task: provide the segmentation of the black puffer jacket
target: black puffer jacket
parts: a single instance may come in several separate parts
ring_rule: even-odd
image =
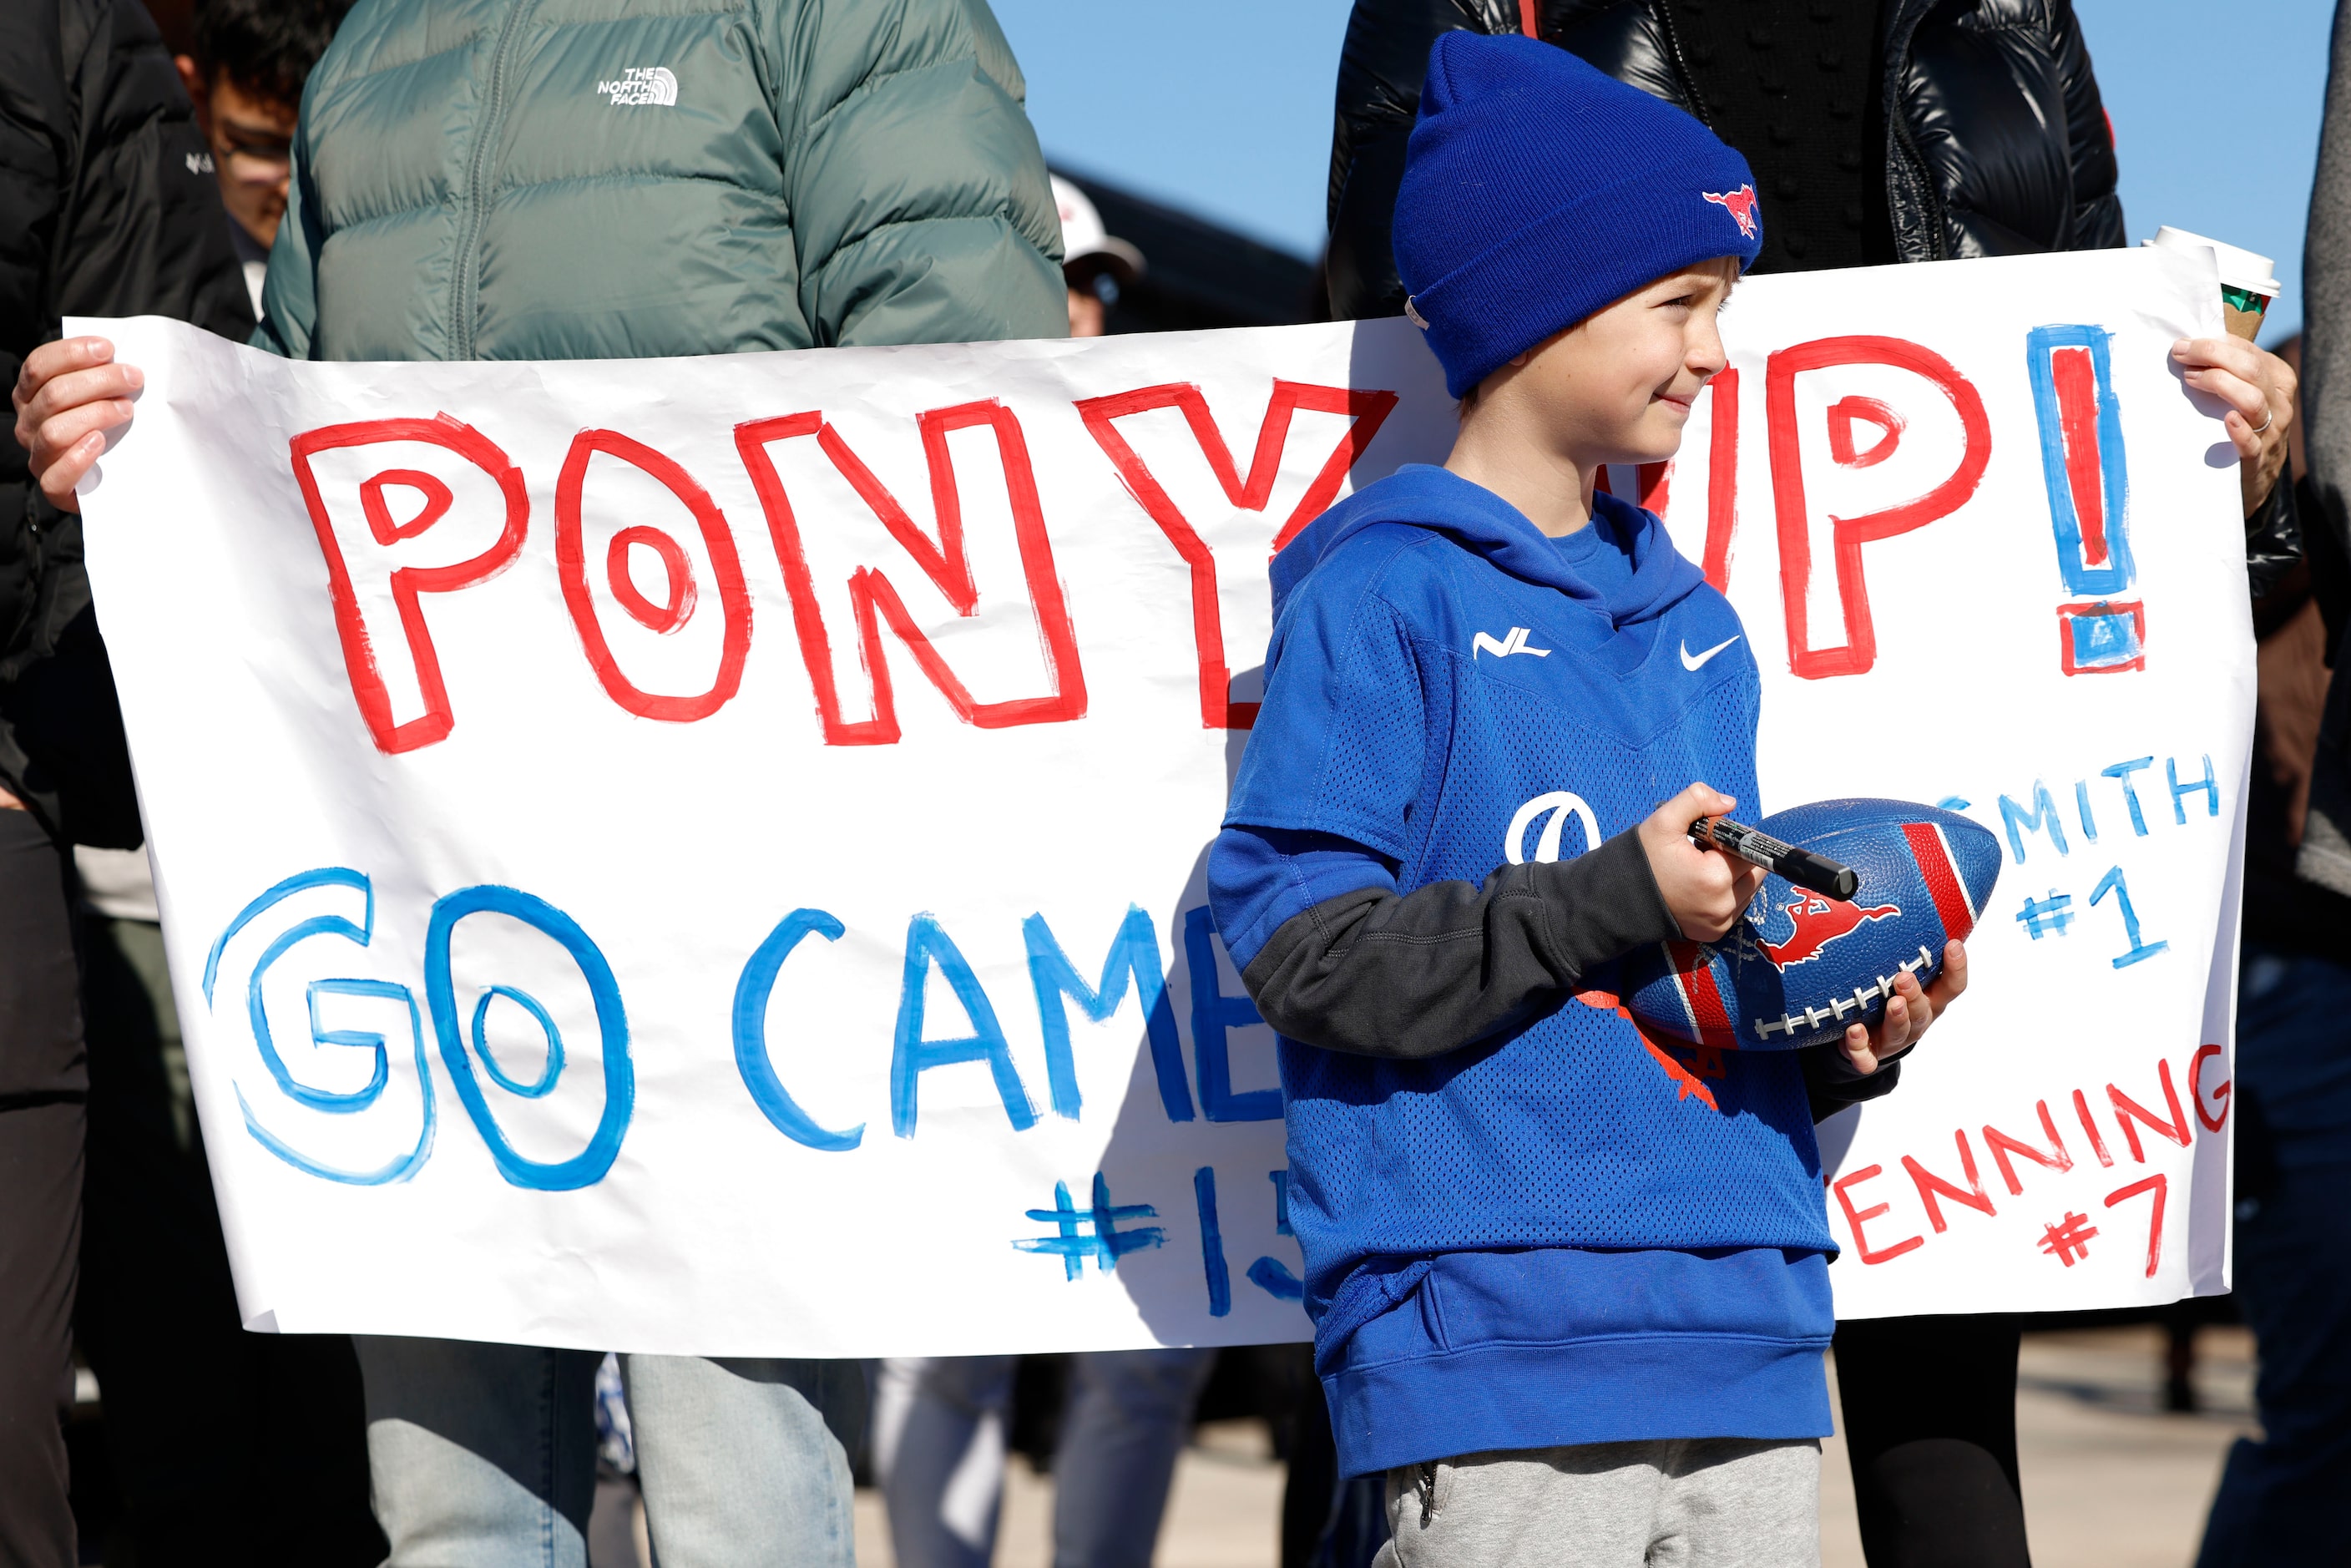
[[[2071,0],[1881,0],[1882,94],[1868,121],[1885,146],[1884,224],[1890,227],[1895,262],[2116,246],[2125,242],[2112,139]],[[1356,0],[1340,67],[1331,181],[1329,278],[1333,315],[1342,319],[1402,313],[1403,297],[1389,250],[1389,220],[1431,41],[1443,30],[1520,31],[1517,0]],[[1741,132],[1716,123],[1699,92],[1674,16],[1680,0],[1538,0],[1539,33],[1612,75],[1696,114],[1737,145]]]
[[[64,315],[166,314],[243,340],[254,324],[207,149],[156,27],[139,0],[7,0],[0,5],[0,382],[13,386],[26,354],[57,335]],[[32,807],[53,833],[88,843],[135,845],[141,838],[113,695],[81,566],[80,518],[48,507],[29,477],[26,455],[11,436],[0,436],[0,784]]]
[[[1884,147],[1883,204],[1871,210],[1872,227],[1886,235],[1885,261],[1917,261],[2120,246],[2126,242],[2112,136],[2071,0],[1877,0],[1879,94],[1865,119],[1865,145]],[[1519,32],[1518,0],[1356,0],[1341,58],[1329,195],[1331,235],[1327,267],[1332,317],[1344,319],[1402,314],[1405,300],[1390,249],[1390,221],[1431,43],[1441,31]],[[1717,123],[1698,91],[1676,14],[1722,0],[1535,0],[1541,35],[1615,77],[1698,115],[1735,145],[1761,131]],[[2281,484],[2246,520],[2247,564],[2255,597],[2264,593],[2302,555],[2292,486]]]

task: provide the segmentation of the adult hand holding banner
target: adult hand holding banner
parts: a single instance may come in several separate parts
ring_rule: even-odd
[[[1435,363],[1403,320],[1101,340],[569,363],[295,364],[145,319],[81,323],[148,372],[140,415],[86,497],[89,562],[138,768],[184,1030],[244,1312],[251,1324],[716,1354],[957,1354],[1303,1338],[1272,1051],[1209,923],[1201,867],[1258,695],[1270,551],[1349,486],[1446,452],[1454,418]],[[1822,796],[1941,800],[1999,833],[2011,858],[1970,943],[1971,992],[1908,1061],[1900,1091],[1822,1129],[1841,1312],[2089,1308],[2225,1289],[2229,1053],[2239,855],[2254,684],[2232,448],[2167,359],[2173,340],[2220,329],[2210,267],[2152,250],[1753,278],[1723,321],[1731,353],[1670,469],[1620,470],[1739,608],[1766,678],[1758,814]],[[1497,831],[1495,862],[1579,853],[1605,833],[1566,778]],[[1712,1115],[1707,1052],[1658,1048],[1657,1092]]]

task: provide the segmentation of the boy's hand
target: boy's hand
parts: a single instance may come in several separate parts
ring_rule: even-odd
[[[1726,815],[1736,806],[1735,799],[1696,781],[1656,810],[1636,831],[1661,894],[1685,938],[1708,942],[1719,939],[1730,929],[1766,876],[1764,869],[1715,849],[1700,847],[1690,840],[1689,828],[1696,820]]]
[[[1967,959],[1963,944],[1953,939],[1946,944],[1941,971],[1934,984],[1922,989],[1912,974],[1900,974],[1878,1026],[1870,1030],[1857,1024],[1849,1028],[1840,1044],[1855,1076],[1866,1077],[1907,1051],[1968,987]]]

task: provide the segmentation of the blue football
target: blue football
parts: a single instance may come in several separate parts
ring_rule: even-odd
[[[1956,813],[1912,802],[1885,800],[1836,800],[1813,802],[1772,815],[1753,825],[1771,837],[1813,851],[1856,871],[1861,885],[1850,902],[1811,893],[1771,874],[1732,931],[1716,943],[1668,942],[1637,949],[1621,961],[1622,1000],[1637,1021],[1655,1032],[1698,1046],[1753,1051],[1793,1050],[1838,1038],[1850,1024],[1876,1022],[1899,973],[1911,972],[1924,987],[1939,973],[1946,939],[1967,937],[1994,888],[2001,863],[1999,839],[1987,829]]]

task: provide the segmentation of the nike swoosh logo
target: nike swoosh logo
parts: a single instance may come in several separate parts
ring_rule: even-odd
[[[1691,672],[1698,672],[1710,660],[1740,639],[1738,634],[1693,656],[1687,648],[1686,639],[1680,644],[1680,659],[1685,669]]]

